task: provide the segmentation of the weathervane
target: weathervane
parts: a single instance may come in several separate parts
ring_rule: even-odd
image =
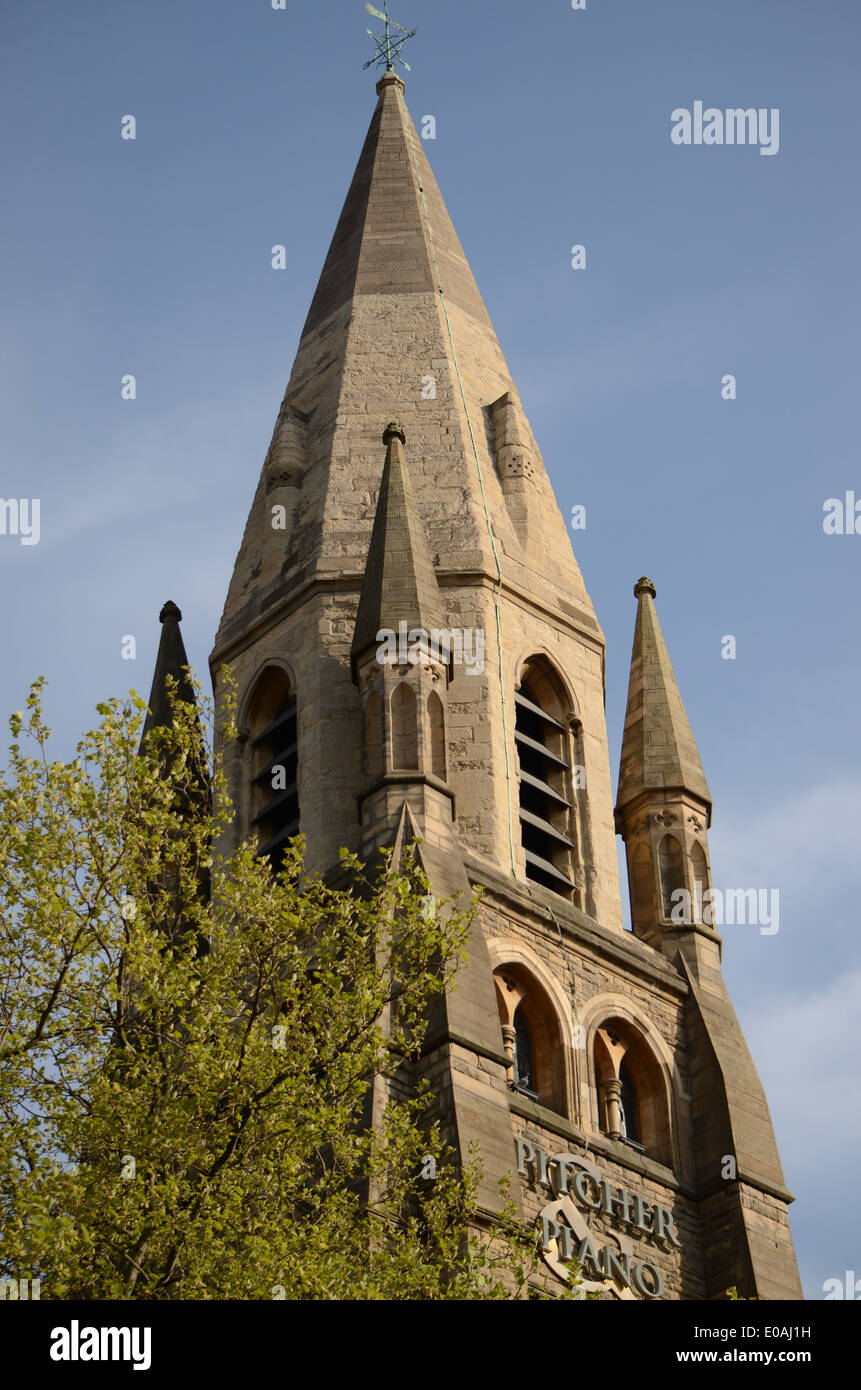
[[[389,17],[387,0],[383,0],[385,10],[381,11],[368,2],[364,8],[371,15],[385,23],[385,35],[368,30],[368,34],[373,38],[377,46],[377,56],[364,64],[363,69],[385,62],[387,71],[394,71],[395,62],[400,63],[407,71],[411,71],[410,66],[401,56],[401,49],[405,42],[417,33],[416,29],[410,31]],[[392,30],[399,30],[403,37],[393,37]]]

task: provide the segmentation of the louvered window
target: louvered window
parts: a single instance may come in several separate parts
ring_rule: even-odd
[[[263,713],[257,722],[264,725],[252,738],[254,795],[252,825],[257,829],[259,840],[259,855],[268,857],[274,872],[280,867],[287,840],[299,832],[299,817],[297,774],[297,709],[295,696],[287,686],[286,679],[280,675],[276,678],[282,690],[274,692],[277,703],[270,697],[255,702]]]
[[[525,681],[515,695],[515,736],[520,764],[519,809],[522,842],[525,850],[527,877],[570,898],[576,886],[571,878],[571,855],[576,846],[569,836],[571,805],[567,793],[570,769],[569,738],[566,726],[544,708],[530,686]]]

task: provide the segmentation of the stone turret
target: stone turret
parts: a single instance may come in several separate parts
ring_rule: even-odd
[[[633,588],[638,601],[615,813],[616,829],[626,844],[632,923],[635,934],[672,957],[678,946],[676,928],[697,945],[690,954],[693,968],[719,969],[720,945],[713,929],[703,934],[703,900],[710,886],[707,835],[713,803],[655,609],[656,588],[645,576]]]
[[[363,856],[370,859],[378,845],[390,843],[400,821],[404,801],[410,808],[413,822],[425,839],[452,846],[453,794],[447,782],[446,701],[451,656],[440,594],[429,549],[411,493],[401,427],[393,421],[382,435],[387,451],[351,650],[352,674],[361,694],[363,715],[363,786],[359,797]]]
[[[684,1018],[692,1120],[690,1141],[698,1186],[707,1296],[718,1296],[734,1285],[747,1296],[772,1299],[801,1297],[786,1210],[792,1196],[787,1192],[763,1088],[724,983],[721,968],[722,943],[713,921],[707,834],[713,803],[655,609],[656,587],[644,576],[633,589],[638,602],[615,815],[617,830],[626,843],[633,933],[669,958],[689,986]]]

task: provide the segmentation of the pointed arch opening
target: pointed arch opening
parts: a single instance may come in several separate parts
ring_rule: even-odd
[[[395,688],[391,696],[392,762],[394,770],[413,770],[418,768],[418,749],[417,704],[415,693],[407,683],[401,682]]]
[[[594,1034],[593,1059],[595,1086],[595,1111],[599,1130],[610,1138],[623,1143],[668,1166],[672,1165],[672,1138],[667,1086],[662,1066],[643,1034],[627,1020],[608,1017]]]
[[[661,840],[659,846],[659,869],[661,888],[663,918],[671,919],[674,906],[681,900],[677,899],[675,903],[672,895],[686,888],[685,876],[684,857],[680,842],[675,836],[667,834]]]
[[[657,919],[655,884],[654,872],[651,849],[647,843],[641,842],[634,850],[631,856],[629,867],[629,882],[632,926],[637,930],[645,930],[654,925]]]
[[[548,660],[537,655],[525,663],[515,697],[515,739],[519,763],[519,817],[527,877],[583,906],[576,881],[577,835],[575,814],[572,741],[568,723],[569,705],[563,682]]]
[[[514,1090],[563,1115],[567,1113],[567,1092],[564,1032],[555,1007],[548,993],[532,973],[518,962],[498,967],[493,973],[504,1048],[510,1060],[509,1083]]]
[[[703,923],[703,907],[705,895],[709,888],[709,872],[705,853],[700,843],[695,841],[692,847],[690,857],[693,886],[694,906],[693,920],[698,923]]]
[[[280,868],[288,840],[299,832],[298,773],[298,732],[296,695],[285,672],[279,668],[267,668],[259,678],[249,705],[248,718],[252,759],[251,775],[252,787],[251,823],[258,833],[258,852],[261,857],[268,857],[274,873]]]
[[[446,760],[446,743],[444,709],[441,699],[433,690],[428,696],[427,705],[430,760],[430,771],[445,782],[447,773]]]

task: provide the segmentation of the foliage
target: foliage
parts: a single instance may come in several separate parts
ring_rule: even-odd
[[[423,908],[428,883],[410,854],[397,868],[389,856],[373,876],[344,851],[337,882],[305,873],[301,840],[293,841],[276,878],[249,843],[223,857],[216,853],[232,818],[220,751],[210,753],[194,706],[174,697],[172,726],[151,730],[138,753],[145,703],[137,696],[99,706],[100,724],[82,738],[72,762],[51,760],[38,680],[23,712],[13,716],[9,764],[0,788],[0,1276],[41,1278],[43,1298],[138,1299],[506,1299],[522,1296],[539,1263],[536,1235],[517,1222],[511,1204],[491,1227],[475,1224],[478,1158],[458,1169],[429,1113],[430,1098],[411,1084],[428,1004],[451,982],[462,957],[470,914],[443,903],[433,916]],[[202,788],[206,763],[213,796]]]

